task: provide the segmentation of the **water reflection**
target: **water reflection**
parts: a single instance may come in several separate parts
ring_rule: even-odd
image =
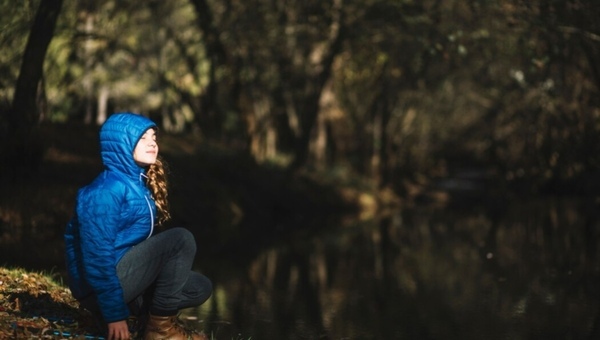
[[[599,328],[600,286],[597,242],[600,231],[596,204],[577,200],[547,200],[516,202],[488,209],[439,210],[420,208],[408,209],[375,221],[362,222],[341,219],[334,225],[321,226],[319,233],[295,235],[262,252],[242,266],[223,261],[212,267],[210,275],[215,281],[216,291],[209,304],[187,314],[196,314],[206,323],[205,328],[221,339],[591,339],[600,338]]]

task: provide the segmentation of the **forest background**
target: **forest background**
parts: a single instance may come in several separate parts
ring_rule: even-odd
[[[349,205],[377,210],[402,199],[420,197],[447,199],[445,194],[426,194],[444,189],[480,188],[486,197],[546,194],[596,195],[598,184],[600,53],[600,5],[591,0],[545,1],[440,0],[222,1],[200,0],[120,1],[0,0],[0,138],[3,208],[0,215],[5,241],[18,239],[18,228],[46,223],[62,227],[69,215],[76,186],[89,182],[99,165],[94,157],[97,128],[111,112],[126,110],[143,113],[159,123],[172,162],[190,144],[196,156],[180,157],[182,164],[197,164],[187,177],[224,176],[218,189],[213,178],[197,192],[180,188],[181,197],[199,196],[229,220],[259,211],[257,201],[268,200],[261,208],[288,199],[286,208]],[[22,208],[36,201],[35,196],[52,206],[43,214]],[[293,188],[306,188],[309,183],[316,186],[303,189],[301,199],[288,198]],[[47,174],[51,162],[65,164],[57,173]],[[79,165],[93,164],[89,173],[77,171]],[[262,182],[249,169],[263,169]],[[245,198],[241,193],[240,180],[246,183]],[[227,208],[215,207],[227,200]],[[246,184],[253,175],[254,187]]]
[[[600,157],[600,2],[593,0],[170,0],[120,1],[0,0],[0,266],[19,266],[61,274],[63,263],[62,232],[72,212],[77,189],[91,181],[101,168],[96,135],[101,124],[113,112],[134,111],[148,116],[159,124],[161,153],[170,165],[172,223],[186,226],[196,233],[202,268],[212,274],[222,273],[222,260],[230,259],[242,268],[271,244],[316,232],[320,227],[346,227],[344,213],[355,219],[375,219],[402,206],[433,204],[469,209],[485,204],[501,216],[503,203],[556,195],[585,197],[587,210],[597,217]],[[14,331],[11,322],[0,324],[0,331]],[[597,237],[586,237],[594,251]]]

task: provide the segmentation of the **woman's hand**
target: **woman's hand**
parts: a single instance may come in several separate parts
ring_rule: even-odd
[[[110,323],[108,323],[108,340],[121,340],[130,339],[131,337],[128,327],[127,323],[124,319],[123,321],[119,321]]]

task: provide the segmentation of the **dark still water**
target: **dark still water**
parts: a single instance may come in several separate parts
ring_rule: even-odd
[[[199,259],[199,264],[211,262],[209,273],[215,284],[215,293],[207,303],[196,310],[188,310],[185,315],[198,318],[202,328],[220,339],[527,339],[600,339],[600,263],[598,253],[600,227],[596,201],[545,199],[534,201],[499,204],[490,209],[467,208],[459,209],[406,209],[377,220],[340,219],[318,227],[316,232],[298,233],[247,258],[239,254],[241,261],[212,259]]]

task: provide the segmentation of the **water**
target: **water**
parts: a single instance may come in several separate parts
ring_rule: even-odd
[[[229,259],[198,259],[199,266],[204,268],[215,283],[215,293],[209,301],[198,309],[186,311],[185,315],[198,318],[202,328],[222,339],[600,339],[600,265],[597,246],[600,234],[597,202],[567,199],[544,199],[498,203],[486,208],[466,205],[459,209],[409,208],[378,219],[363,221],[353,218],[332,218],[311,232],[297,232],[251,255],[242,253]]]

